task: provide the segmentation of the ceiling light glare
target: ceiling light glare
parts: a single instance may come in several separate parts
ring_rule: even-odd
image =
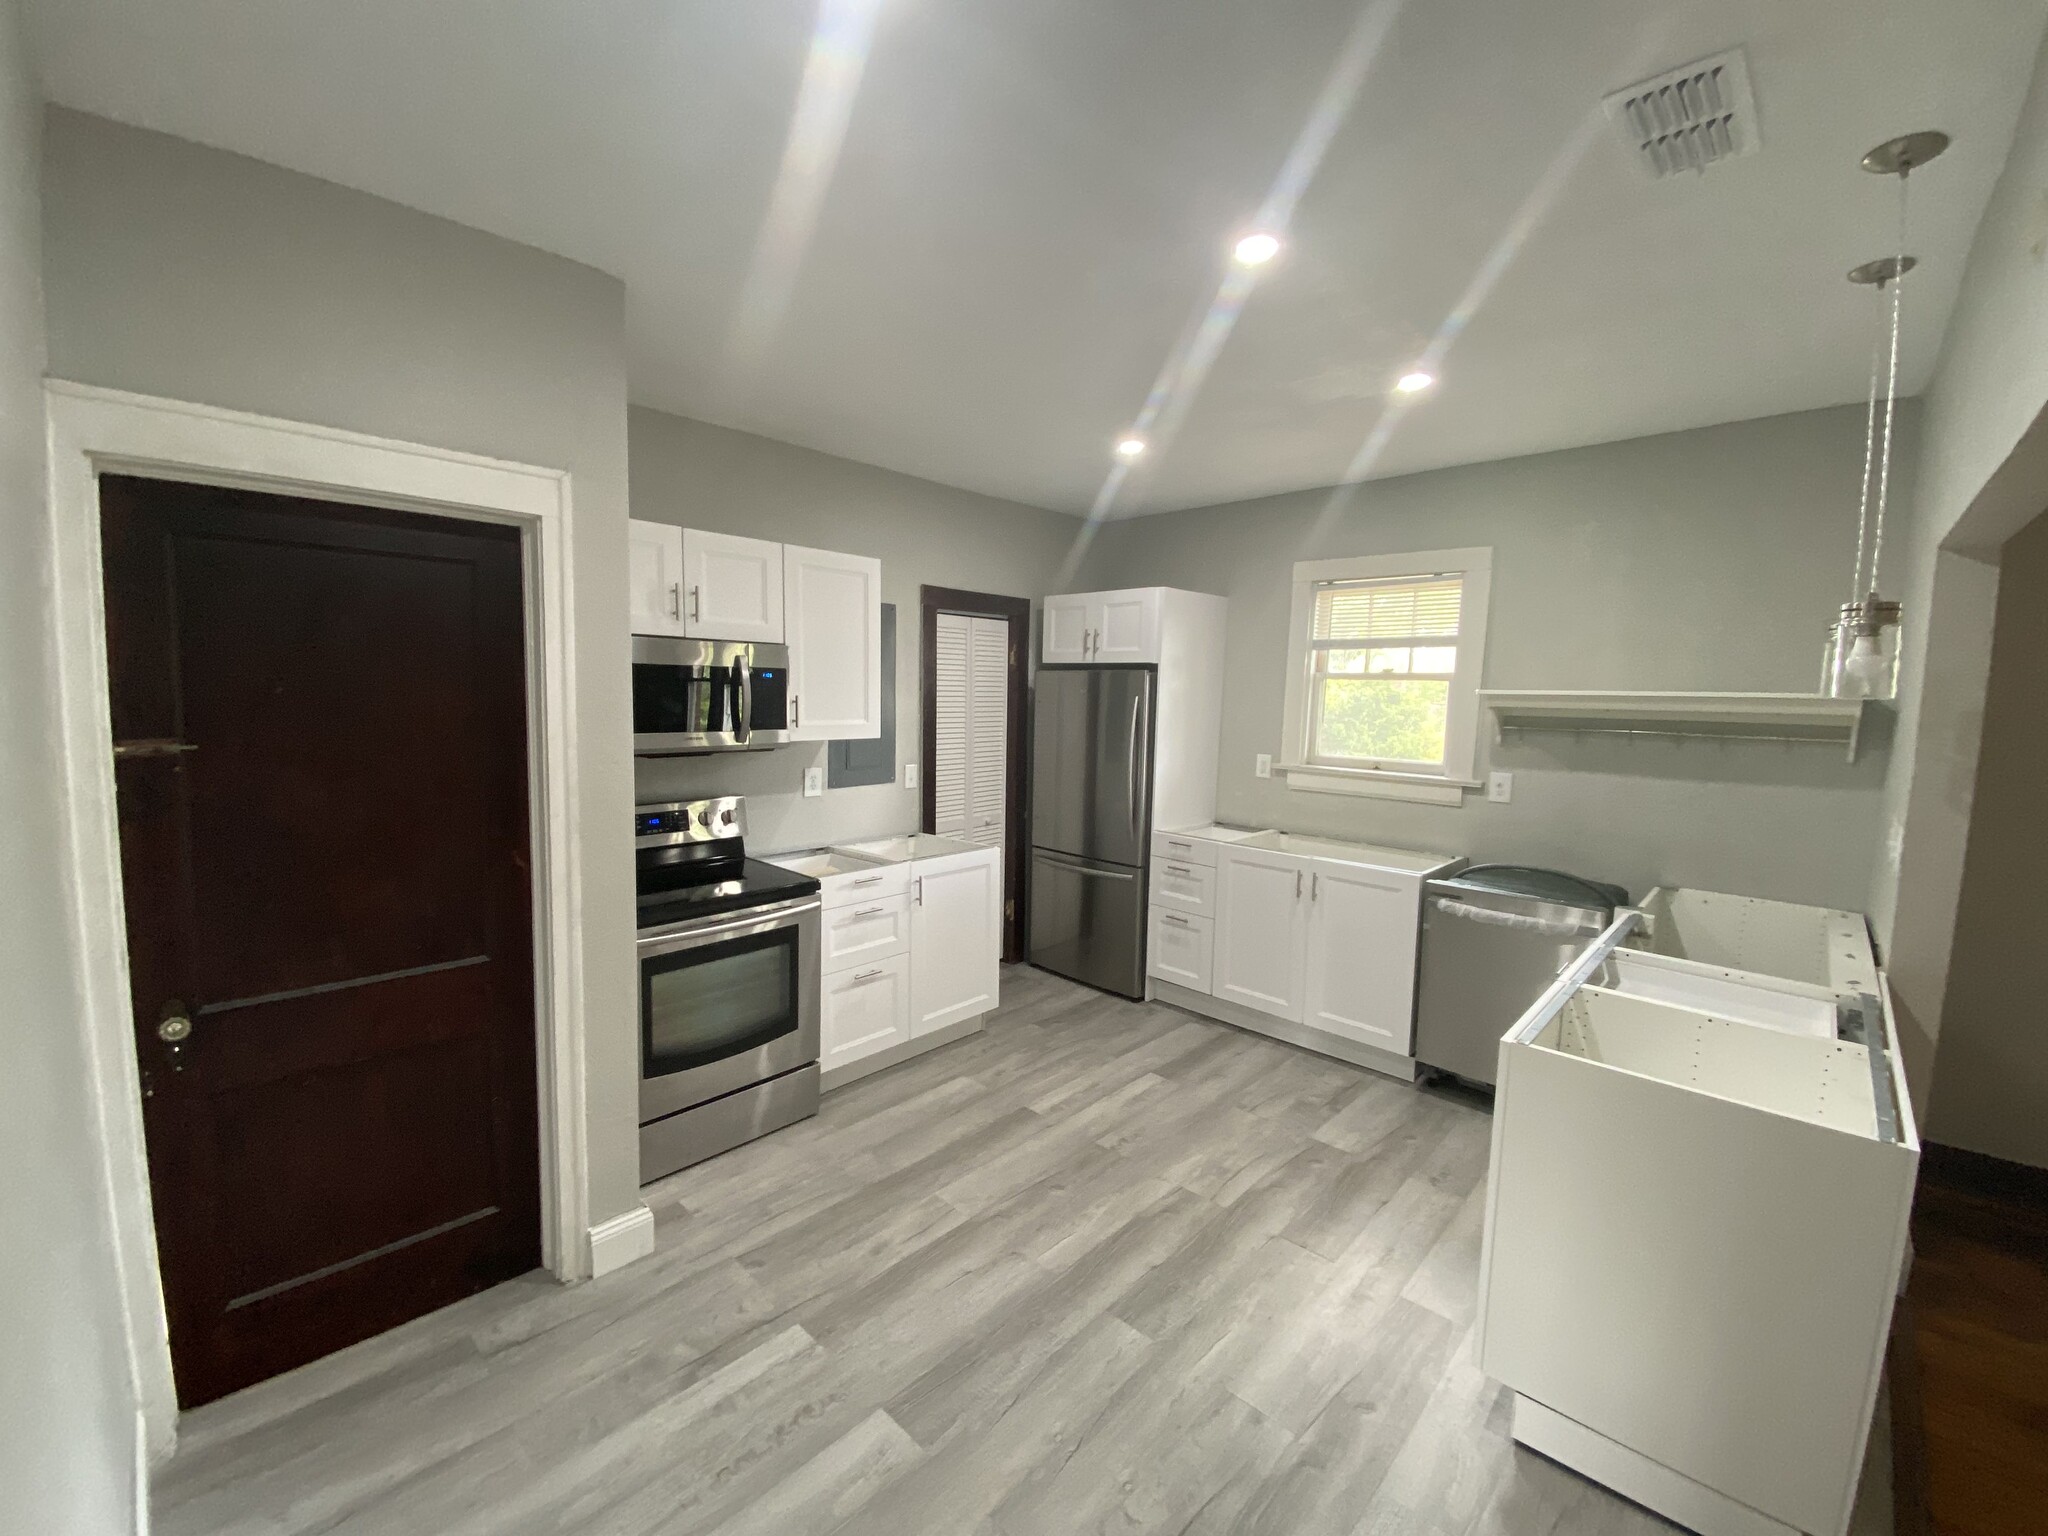
[[[1414,394],[1429,389],[1436,381],[1434,376],[1426,372],[1416,371],[1403,375],[1396,383],[1396,389],[1402,394]]]
[[[1239,264],[1249,267],[1261,266],[1273,259],[1279,252],[1281,243],[1277,236],[1262,231],[1244,236],[1234,246],[1234,256]]]
[[[1117,455],[1127,460],[1136,458],[1144,454],[1148,445],[1142,437],[1128,436],[1116,442],[1115,451]]]

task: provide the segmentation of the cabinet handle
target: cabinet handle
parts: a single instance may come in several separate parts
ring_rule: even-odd
[[[1161,917],[1164,922],[1184,928],[1188,928],[1192,925],[1184,918],[1162,912]]]
[[[923,877],[919,876],[914,880],[915,894],[915,901],[918,906],[923,906]]]
[[[885,974],[885,969],[879,968],[855,974],[851,981],[857,984],[873,980]]]
[[[680,595],[680,583],[672,583],[669,588],[671,596],[670,612],[672,617],[681,618]]]
[[[882,913],[887,910],[886,905],[878,905],[858,910],[853,913],[852,917],[857,919]]]
[[[1311,902],[1319,900],[1319,872],[1311,876]]]
[[[879,875],[865,877],[850,882],[849,888],[858,888],[881,882],[886,876]]]
[[[800,727],[800,696],[792,695],[791,700],[791,722],[792,728]]]
[[[693,622],[701,619],[701,586],[693,585],[690,590],[691,596],[691,612],[690,617]]]
[[[1298,901],[1302,894],[1302,871],[1298,869],[1296,876],[1296,887],[1295,896]]]
[[[1183,875],[1191,875],[1192,871],[1190,867],[1182,865],[1169,864],[1164,867],[1170,872]]]
[[[1167,839],[1168,846],[1179,849],[1187,850],[1191,850],[1191,843],[1171,839]]]

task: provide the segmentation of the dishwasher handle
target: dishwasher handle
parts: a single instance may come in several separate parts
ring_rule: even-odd
[[[1435,908],[1446,915],[1489,925],[1558,938],[1590,938],[1598,936],[1603,930],[1599,925],[1589,926],[1579,922],[1551,919],[1496,910],[1446,897],[1435,897],[1432,902]]]

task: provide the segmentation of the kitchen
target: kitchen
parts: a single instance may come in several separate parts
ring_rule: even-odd
[[[40,21],[40,273],[55,440],[107,465],[209,462],[107,424],[182,401],[219,434],[311,423],[299,458],[236,459],[249,483],[375,506],[490,506],[508,466],[551,466],[562,487],[530,543],[539,1256],[507,1282],[182,1414],[158,1283],[134,1061],[181,1093],[222,1015],[150,1015],[72,1032],[75,1166],[94,1166],[78,1282],[49,1304],[107,1351],[106,1369],[50,1374],[51,1424],[124,1466],[163,1529],[246,1529],[288,1506],[290,1528],[853,1529],[1075,1529],[1122,1508],[1135,1528],[1557,1527],[1736,1529],[1713,1499],[1652,1483],[1686,1435],[1637,1400],[1601,1407],[1604,1447],[1564,1445],[1536,1410],[1569,1389],[1517,1334],[1514,1286],[1481,1278],[1495,1230],[1491,1138],[1542,1102],[1481,1092],[1487,1060],[1598,1066],[1567,1026],[1618,1052],[1651,955],[1698,895],[1871,917],[1897,1033],[1835,1038],[1892,1071],[1892,1137],[1871,1134],[1818,1127],[1879,1154],[1912,1148],[1940,997],[1923,935],[1940,928],[1936,791],[1955,691],[1915,693],[1982,589],[1942,539],[1980,482],[1953,433],[2014,295],[2025,198],[2039,20],[1986,0],[1926,62],[1896,34],[1850,52],[1873,79],[1920,81],[1912,112],[1848,82],[1817,22],[1780,38],[1729,6],[1673,6],[1692,45],[1612,58],[1587,7],[1571,88],[1529,86],[1551,116],[1434,265],[1376,273],[1413,311],[1381,340],[1314,341],[1315,316],[1370,309],[1331,269],[1355,144],[1333,155],[1278,248],[1248,262],[1241,230],[1360,13],[1308,7],[1283,49],[1286,107],[1177,251],[1091,305],[1000,303],[943,317],[1015,372],[983,371],[915,311],[986,268],[907,268],[886,296],[835,192],[789,325],[819,327],[795,358],[724,342],[761,209],[727,219],[728,304],[682,309],[673,276],[401,174],[308,82],[305,112],[334,115],[325,158],[211,107],[201,18],[165,21],[171,106],[135,106],[106,42]],[[1823,634],[1849,593],[1884,300],[1840,272],[1891,247],[1901,187],[1856,163],[1887,135],[1926,126],[1955,139],[1912,183],[1904,384],[1889,419],[1890,520],[1876,587],[1907,602],[1898,706],[1817,690]],[[1448,902],[1555,924],[1473,884],[1493,864],[1582,881],[1569,935],[1469,922],[1585,955],[1641,910],[1583,974],[1519,976],[1507,1020],[1432,1061],[1430,941]],[[1582,143],[1569,128],[1605,92],[1746,39],[1765,136],[1758,152],[1673,180],[1644,179],[1604,112]],[[1870,1350],[1841,1347],[1825,1411],[1828,1495],[1757,1481],[1758,1449],[1683,1475],[1788,1529],[1839,1529],[1885,1421]],[[1570,269],[1621,234],[1790,217],[1814,203],[1761,278],[1726,231],[1681,282],[1602,323]],[[1443,698],[1431,772],[1405,747],[1317,751],[1316,722],[1362,690]],[[733,921],[757,895],[761,961],[708,980],[629,933]],[[1862,1282],[1906,1261],[1899,1172],[1848,1152],[1883,1212],[1828,1251]],[[1502,57],[1434,22],[1367,6],[1409,61]],[[306,455],[425,443],[417,482],[310,472]],[[1453,349],[1430,341],[1524,212],[1530,235]],[[95,998],[120,900],[79,877],[99,938],[53,938]],[[784,74],[757,188],[765,201],[812,19],[775,44]],[[1817,1004],[1832,982],[1716,959],[1754,993]],[[781,741],[691,743],[782,690]],[[1441,608],[1449,582],[1458,612],[1406,627],[1345,597],[1396,590]],[[504,120],[542,186],[575,182],[574,153]],[[853,122],[888,100],[908,21],[889,20]],[[1843,118],[1832,131],[1774,117],[1805,69]],[[1203,383],[1179,340],[1213,312],[1240,326]],[[915,363],[859,351],[861,312],[937,348]],[[97,587],[51,493],[59,598]],[[204,739],[188,761],[135,757],[119,775],[202,773],[222,748]],[[857,133],[837,174],[856,186],[890,159]],[[1008,292],[1094,261],[1041,248]],[[1190,417],[1143,414],[1161,360]],[[1295,413],[1293,448],[1260,437],[1261,400]],[[91,711],[63,694],[70,782]],[[394,62],[356,34],[338,78]],[[1594,1322],[1572,1338],[1577,1361],[1620,1346]],[[1771,317],[1728,342],[1721,317],[1753,304]],[[1690,1379],[1644,1371],[1636,1386],[1661,1403]],[[1115,310],[1147,316],[1108,358]],[[1189,107],[1147,106],[1204,143]],[[813,1008],[816,1051],[783,1049]],[[1106,216],[1087,202],[1047,242]]]

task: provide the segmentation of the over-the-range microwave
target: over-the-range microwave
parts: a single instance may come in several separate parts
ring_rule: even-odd
[[[772,748],[788,741],[788,648],[781,644],[688,639],[635,634],[632,641],[632,687],[635,755],[658,756]]]

